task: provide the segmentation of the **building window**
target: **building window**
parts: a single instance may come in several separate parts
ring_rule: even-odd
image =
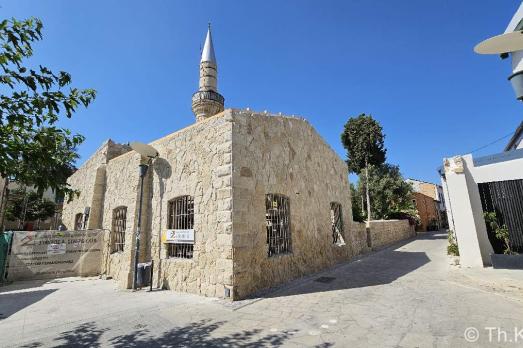
[[[275,194],[266,194],[266,229],[267,233],[268,255],[270,257],[276,255],[283,254],[291,252],[290,218],[289,199],[283,195]]]
[[[75,215],[74,230],[82,230],[83,228],[83,214],[81,213],[79,213]]]
[[[331,228],[332,232],[333,244],[341,245],[345,245],[343,238],[343,228],[342,209],[341,204],[336,202],[331,202],[330,205]]]
[[[194,229],[194,198],[191,196],[181,196],[169,201],[168,206],[168,229],[185,230]],[[189,259],[193,258],[194,244],[184,243],[168,243],[168,257],[182,258]]]
[[[111,245],[111,252],[123,252],[125,243],[126,221],[126,217],[127,207],[118,207],[113,210],[112,224]]]

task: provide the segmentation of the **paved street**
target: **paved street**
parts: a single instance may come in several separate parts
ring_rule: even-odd
[[[308,278],[295,281],[258,299],[229,303],[218,300],[164,291],[134,293],[116,290],[113,282],[91,278],[69,278],[46,282],[20,282],[0,289],[0,345],[33,347],[48,346],[164,346],[281,346],[354,347],[362,346],[391,347],[478,346],[515,346],[514,326],[523,329],[523,280],[519,271],[505,272],[463,270],[451,265],[445,251],[447,241],[444,233],[424,235]],[[468,343],[463,336],[468,326],[479,329],[479,340],[476,344]],[[507,331],[506,344],[503,334],[499,337],[497,328]],[[489,330],[493,339],[489,343]],[[523,346],[523,336],[518,345]]]

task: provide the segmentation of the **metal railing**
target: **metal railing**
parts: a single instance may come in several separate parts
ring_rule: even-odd
[[[289,198],[283,195],[277,194],[266,194],[266,226],[267,234],[268,256],[270,257],[276,255],[283,254],[291,252],[290,216],[289,202]]]
[[[181,196],[169,201],[168,210],[168,229],[188,230],[194,228],[194,198],[191,196],[185,195],[187,196]],[[172,244],[168,244],[168,257],[181,258],[189,259],[193,258],[194,246],[193,244],[185,243],[174,243]]]

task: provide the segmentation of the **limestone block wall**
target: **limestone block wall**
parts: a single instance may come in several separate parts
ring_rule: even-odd
[[[217,115],[202,121],[151,143],[159,151],[159,158],[155,160],[152,173],[151,227],[150,251],[155,262],[154,279],[154,286],[215,297],[224,297],[226,287],[231,289],[233,264],[232,257],[232,119],[231,111],[227,110]],[[166,245],[161,242],[161,233],[168,228],[168,201],[183,195],[194,196],[194,225],[195,235],[194,254],[192,259],[168,258]]]
[[[414,226],[410,225],[408,220],[373,220],[370,222],[371,244],[373,249],[384,247],[393,243],[415,236]]]
[[[135,152],[129,152],[114,159],[109,162],[106,167],[106,186],[105,197],[103,205],[103,218],[102,227],[107,230],[113,232],[113,210],[122,206],[127,208],[126,215],[126,228],[124,250],[121,252],[112,252],[110,242],[110,234],[107,234],[104,243],[104,249],[102,267],[102,271],[108,276],[113,277],[117,282],[120,288],[129,288],[132,284],[132,270],[135,242],[134,233],[136,226],[138,205],[139,183],[139,176],[138,167],[141,161],[140,155]],[[141,243],[141,261],[146,260],[146,243]],[[142,241],[147,239],[147,229],[145,226],[142,230]]]
[[[333,265],[339,262],[349,260],[353,255],[351,229],[352,215],[347,166],[305,120],[292,117],[271,116],[256,114],[246,110],[233,110],[232,156],[233,160],[233,247],[234,269],[234,298],[243,298],[254,292]],[[265,212],[265,196],[269,193],[283,194],[290,199],[290,226],[292,242],[292,253],[268,257]],[[330,217],[330,202],[338,202],[342,206],[345,246],[333,245]]]
[[[372,236],[367,234],[366,225],[365,223],[353,222],[351,226],[352,242],[354,253],[355,255],[359,255],[364,254],[371,251],[370,242],[371,244],[370,237]]]
[[[67,181],[72,188],[80,191],[80,196],[75,198],[72,202],[67,202],[67,198],[64,203],[62,215],[62,220],[65,226],[69,229],[74,229],[75,214],[84,213],[85,207],[90,207],[91,210],[87,228],[92,229],[101,228],[102,221],[101,206],[105,189],[105,170],[103,166],[113,158],[130,150],[126,145],[118,144],[109,139],[100,146],[96,151]]]

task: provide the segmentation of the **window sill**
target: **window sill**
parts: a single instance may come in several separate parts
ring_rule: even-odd
[[[292,250],[291,252],[287,252],[278,254],[270,255],[272,256],[267,256],[268,259],[277,259],[288,256],[292,256],[293,255]]]
[[[194,260],[194,258],[188,258],[170,257],[166,257],[164,260],[171,262],[193,262]]]

